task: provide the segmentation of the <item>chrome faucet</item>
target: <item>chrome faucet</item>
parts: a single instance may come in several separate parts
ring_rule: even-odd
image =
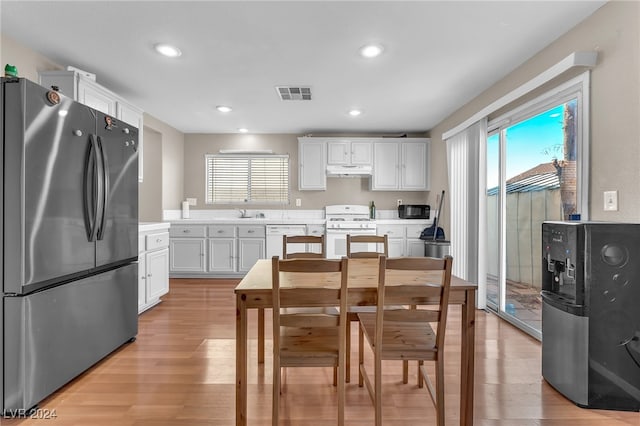
[[[241,215],[240,217],[243,218],[249,217],[247,215],[247,210],[245,209],[240,209],[239,211]]]

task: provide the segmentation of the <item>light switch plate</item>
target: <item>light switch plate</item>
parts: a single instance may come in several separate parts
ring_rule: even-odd
[[[186,200],[190,206],[195,206],[197,203],[197,198],[186,198]]]
[[[296,207],[300,207],[301,205],[301,200],[300,198],[296,198],[295,201],[295,203]]]
[[[604,210],[607,211],[618,211],[618,192],[616,191],[604,191]]]

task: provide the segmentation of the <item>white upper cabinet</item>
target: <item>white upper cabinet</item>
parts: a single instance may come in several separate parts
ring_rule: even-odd
[[[77,84],[77,101],[106,114],[116,117],[116,100],[110,92],[90,80],[79,78]]]
[[[397,141],[385,141],[383,142],[376,142],[374,146],[374,156],[373,175],[371,181],[371,190],[397,190],[399,187],[399,147]]]
[[[142,144],[143,136],[143,111],[128,103],[123,101],[118,101],[116,113],[117,118],[138,128],[138,156],[139,160],[138,165],[138,174],[139,182],[143,182],[143,142]]]
[[[374,142],[373,149],[374,162],[373,167],[373,175],[370,181],[371,190],[386,191],[394,190],[419,191],[429,190],[429,172],[428,168],[430,149],[430,140],[426,138],[389,138]]]
[[[39,73],[40,85],[47,87],[57,86],[59,91],[72,99],[127,123],[138,128],[138,156],[139,160],[138,177],[140,183],[143,179],[143,111],[128,102],[119,96],[90,79],[75,71],[60,70],[62,71],[44,71]]]
[[[371,140],[354,140],[338,138],[337,139],[327,138],[327,165],[366,165],[371,166],[373,157],[372,150],[372,144]]]
[[[298,164],[299,168],[298,172],[299,190],[326,190],[326,144],[324,140],[316,140],[306,137],[300,137],[298,140]]]
[[[427,141],[407,141],[400,142],[400,189],[407,190],[429,190],[428,166],[429,162],[430,143]]]

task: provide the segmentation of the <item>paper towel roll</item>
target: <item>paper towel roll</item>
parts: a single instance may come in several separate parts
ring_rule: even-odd
[[[188,201],[183,201],[182,204],[182,218],[184,219],[188,219],[189,217],[189,205]]]

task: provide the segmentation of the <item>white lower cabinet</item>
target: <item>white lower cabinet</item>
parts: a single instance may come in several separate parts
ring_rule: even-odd
[[[400,257],[405,256],[420,257],[424,256],[425,251],[424,246],[424,240],[418,239],[423,229],[428,226],[427,222],[412,224],[377,224],[377,235],[388,235],[389,257]]]
[[[247,273],[257,261],[265,257],[265,239],[249,238],[242,238],[238,240],[238,271]]]
[[[377,235],[387,235],[388,239],[388,245],[389,257],[400,257],[405,256],[405,230],[404,225],[390,225],[382,224],[377,226]]]
[[[236,238],[212,238],[208,240],[209,254],[209,261],[208,272],[235,272],[236,266],[235,258],[236,248]]]
[[[234,225],[230,224],[214,225],[180,225],[172,227],[170,250],[171,254],[170,274],[175,277],[200,276],[210,277],[236,275],[245,273],[254,265],[257,260],[265,257],[265,227],[261,225]]]
[[[165,231],[152,230],[154,231],[140,231],[139,238],[139,244],[138,269],[139,273],[138,290],[138,312],[140,313],[161,302],[160,297],[168,293],[169,289],[169,233]]]
[[[428,226],[427,224],[419,224],[415,225],[406,225],[405,230],[406,242],[407,256],[420,257],[425,255],[425,242],[419,238],[421,233],[424,228]]]

